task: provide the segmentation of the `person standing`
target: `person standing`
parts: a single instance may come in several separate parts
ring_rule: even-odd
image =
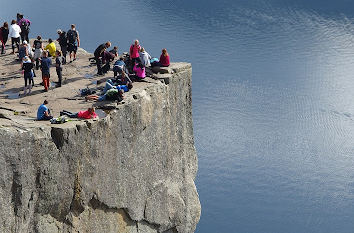
[[[58,85],[56,86],[61,87],[62,83],[62,67],[63,57],[61,56],[62,54],[60,50],[59,49],[56,53],[56,72],[58,76]]]
[[[23,71],[25,84],[24,89],[24,96],[27,95],[27,89],[29,90],[28,94],[31,94],[31,91],[33,79],[34,74],[33,72],[33,68],[34,66],[31,60],[28,56],[25,56],[23,59],[22,69]]]
[[[16,20],[12,20],[11,22],[11,26],[9,28],[9,35],[11,38],[12,50],[13,50],[12,54],[16,53],[15,52],[15,44],[19,52],[20,38],[21,28],[16,24]]]
[[[18,22],[19,27],[20,25],[21,31],[21,35],[20,33],[21,37],[22,43],[25,41],[29,41],[29,37],[28,37],[30,29],[31,22],[27,19],[21,14],[19,16],[20,20]]]
[[[42,40],[41,36],[37,36],[37,39],[34,41],[33,46],[34,50],[35,48],[34,53],[34,59],[36,62],[36,70],[40,69],[39,68],[39,61],[43,51],[43,44],[41,38]]]
[[[41,59],[41,63],[42,79],[44,87],[44,90],[47,92],[49,88],[50,70],[50,68],[52,64],[52,62],[50,58],[48,58],[48,52],[44,50],[42,55],[43,55]]]
[[[73,57],[73,61],[77,60],[76,59],[76,55],[78,47],[80,47],[80,42],[79,33],[76,29],[76,27],[73,23],[70,30],[68,30],[67,35],[68,47],[67,49],[69,53],[70,62],[72,62],[72,55]]]
[[[139,52],[141,48],[141,47],[138,40],[136,40],[135,39],[134,44],[131,45],[130,50],[130,56],[132,63],[132,67],[134,67],[135,63],[139,62],[140,58],[138,57],[140,57]]]
[[[63,58],[62,64],[66,64],[66,60],[67,48],[68,45],[67,40],[66,32],[61,30],[62,29],[58,29],[57,32],[59,36],[59,38],[57,40],[60,46]]]
[[[5,21],[3,25],[0,29],[0,34],[1,50],[1,54],[5,54],[5,46],[8,39],[9,31],[8,23],[6,22]]]
[[[102,66],[102,61],[104,53],[105,50],[111,46],[111,42],[109,41],[107,41],[107,42],[98,46],[94,52],[94,56],[96,63],[98,72],[96,73],[99,75],[103,75]]]

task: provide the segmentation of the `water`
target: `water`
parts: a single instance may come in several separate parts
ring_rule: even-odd
[[[343,233],[354,231],[354,90],[354,4],[348,0],[329,1],[281,0],[259,0],[247,1],[237,0],[205,1],[169,0],[101,1],[89,2],[82,0],[73,1],[65,0],[52,6],[39,0],[29,1],[20,1],[1,0],[0,20],[9,20],[19,11],[29,16],[33,23],[31,34],[56,38],[56,28],[67,30],[71,23],[77,24],[83,47],[92,52],[98,44],[110,39],[114,45],[118,44],[120,52],[127,51],[132,41],[137,37],[150,54],[158,57],[162,48],[167,47],[173,61],[187,61],[193,63],[193,109],[196,146],[199,157],[199,170],[196,182],[202,206],[202,216],[197,228],[197,233],[228,233],[232,232],[253,233],[290,233],[294,232]]]

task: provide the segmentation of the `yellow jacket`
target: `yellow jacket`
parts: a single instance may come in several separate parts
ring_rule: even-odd
[[[48,50],[50,55],[53,57],[57,56],[56,55],[56,47],[54,42],[52,42],[48,44],[45,48],[45,50]]]

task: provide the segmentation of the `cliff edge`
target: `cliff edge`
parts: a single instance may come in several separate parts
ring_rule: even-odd
[[[197,158],[194,144],[192,118],[191,93],[191,65],[187,63],[173,63],[166,74],[159,74],[154,79],[148,78],[143,82],[135,84],[133,89],[126,94],[123,103],[105,102],[95,105],[104,110],[104,116],[97,120],[73,121],[58,125],[35,121],[35,111],[44,99],[48,99],[51,110],[57,117],[60,110],[65,109],[73,111],[83,110],[92,104],[84,101],[78,94],[78,87],[102,85],[99,78],[92,76],[95,67],[89,66],[87,58],[92,55],[80,49],[77,62],[64,66],[64,85],[59,88],[53,88],[46,92],[41,92],[42,86],[36,85],[32,95],[23,97],[16,96],[22,86],[23,78],[18,74],[19,64],[13,61],[14,55],[0,57],[0,171],[0,232],[36,232],[40,233],[69,232],[75,233],[84,232],[101,233],[105,232],[172,233],[189,233],[194,231],[199,220],[201,210],[197,191],[194,182],[197,170]],[[53,67],[51,80],[56,79]],[[15,93],[15,98],[11,98],[10,93]],[[41,74],[37,70],[37,77]],[[39,82],[39,77],[34,81]]]

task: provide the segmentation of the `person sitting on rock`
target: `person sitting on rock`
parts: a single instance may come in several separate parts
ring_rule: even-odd
[[[140,60],[142,64],[146,67],[149,67],[150,65],[150,59],[152,58],[149,53],[147,53],[143,47],[142,47],[139,53],[140,57]]]
[[[91,107],[87,109],[89,110],[84,111],[80,111],[76,113],[73,113],[69,111],[63,110],[64,111],[60,112],[60,116],[66,115],[67,116],[71,118],[88,119],[93,119],[98,117],[96,113],[95,112],[95,108],[93,107]]]
[[[154,67],[158,66],[159,67],[168,67],[170,64],[170,57],[166,49],[164,49],[166,48],[162,49],[162,54],[160,55],[160,59],[159,61],[155,61],[151,63],[151,66]]]
[[[86,101],[91,100],[98,101],[113,100],[122,101],[124,97],[123,96],[124,90],[122,89],[118,90],[118,89],[113,88],[109,90],[108,90],[105,94],[100,96],[96,95],[90,95],[85,97]]]
[[[49,53],[49,57],[55,57],[56,55],[56,46],[52,39],[48,39],[49,44],[45,47],[45,51],[46,49]]]
[[[145,66],[141,63],[139,62],[135,64],[133,70],[135,73],[135,79],[138,81],[144,79],[146,77],[145,70]]]
[[[128,73],[123,70],[122,71],[121,75],[117,76],[115,80],[114,78],[114,83],[116,83],[118,85],[127,85],[128,83],[132,83],[131,79],[129,77]]]
[[[48,103],[48,101],[46,100],[44,100],[43,104],[39,106],[37,113],[37,120],[49,120],[53,118],[54,117],[50,115],[50,111],[48,107],[46,106]]]

